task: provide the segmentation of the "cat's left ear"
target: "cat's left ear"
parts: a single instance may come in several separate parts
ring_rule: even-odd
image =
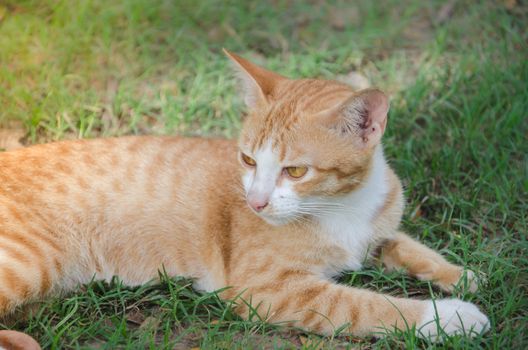
[[[389,107],[389,99],[383,92],[377,89],[369,88],[358,92],[348,99],[334,108],[321,112],[318,116],[323,123],[343,135],[356,138],[358,146],[367,148],[375,145],[379,143],[386,127]]]
[[[276,73],[267,70],[250,62],[247,60],[223,48],[224,52],[235,65],[235,67],[241,79],[244,96],[244,101],[249,108],[253,108],[262,103],[268,103],[273,93],[279,82],[286,79],[286,78]]]

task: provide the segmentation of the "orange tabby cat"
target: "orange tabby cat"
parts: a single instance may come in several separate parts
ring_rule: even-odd
[[[402,187],[398,178],[385,161],[380,141],[386,126],[389,105],[387,97],[379,90],[371,89],[355,92],[343,83],[312,79],[292,80],[261,68],[231,53],[227,53],[240,71],[249,110],[238,144],[232,140],[170,137],[130,137],[51,143],[0,154],[0,314],[7,314],[17,305],[60,291],[66,291],[93,278],[108,280],[117,275],[128,285],[142,284],[156,278],[162,265],[169,275],[194,277],[197,290],[212,291],[229,286],[220,296],[229,300],[239,296],[257,308],[262,317],[271,322],[283,322],[322,334],[330,334],[346,323],[346,330],[358,336],[415,326],[419,335],[436,338],[439,333],[438,324],[448,334],[486,331],[489,320],[475,305],[455,299],[433,301],[398,298],[337,284],[331,279],[342,271],[359,269],[370,253],[380,248],[382,261],[389,268],[403,268],[419,279],[431,281],[448,292],[465,276],[462,268],[449,263],[437,253],[397,231],[403,209]],[[243,317],[248,315],[248,306],[241,302],[236,309]],[[466,276],[472,290],[477,289],[472,274]]]

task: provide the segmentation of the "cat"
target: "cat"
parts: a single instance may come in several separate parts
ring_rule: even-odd
[[[23,333],[15,331],[9,330],[0,330],[0,350],[41,350],[41,348],[35,339]]]
[[[191,277],[197,290],[210,292],[222,289],[219,295],[226,300],[239,300],[235,309],[242,317],[249,317],[249,301],[265,321],[286,324],[324,335],[331,334],[344,325],[344,331],[357,336],[381,335],[390,330],[412,328],[422,338],[440,339],[442,333],[476,335],[490,328],[489,320],[475,305],[458,299],[426,300],[399,298],[338,284],[332,279],[345,270],[358,270],[375,251],[387,269],[403,269],[419,279],[431,281],[442,290],[449,291],[463,281],[472,292],[477,288],[475,274],[446,261],[442,256],[398,230],[404,204],[401,182],[385,160],[381,140],[387,124],[388,97],[378,89],[355,91],[343,83],[317,79],[290,79],[256,65],[226,50],[238,73],[248,114],[244,121],[239,141],[225,139],[141,136],[56,142],[0,153],[0,315],[7,315],[17,306],[55,293],[67,291],[94,278],[110,281],[116,275],[128,286],[140,285],[155,279],[162,268],[171,276]]]

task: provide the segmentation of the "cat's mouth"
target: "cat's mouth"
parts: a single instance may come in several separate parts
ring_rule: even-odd
[[[293,219],[291,219],[274,215],[268,215],[261,213],[257,213],[258,216],[261,217],[264,221],[273,226],[280,226],[285,225],[293,221]]]
[[[250,207],[254,213],[256,215],[262,219],[267,223],[273,226],[280,226],[288,224],[295,221],[299,218],[299,214],[294,211],[282,211],[277,209],[270,205],[270,206],[259,212],[255,211],[250,205]]]

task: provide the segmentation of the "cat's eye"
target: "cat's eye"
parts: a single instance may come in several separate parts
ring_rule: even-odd
[[[248,165],[248,166],[252,166],[252,167],[256,165],[256,161],[252,158],[243,153],[241,153],[241,157],[244,163]]]
[[[306,174],[308,170],[308,168],[304,166],[299,166],[301,167],[289,167],[285,168],[285,169],[289,176],[290,176],[293,178],[300,178]]]

